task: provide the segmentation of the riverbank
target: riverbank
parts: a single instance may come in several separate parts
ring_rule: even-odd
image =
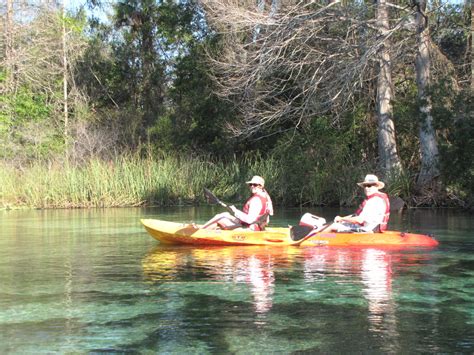
[[[270,194],[277,205],[292,206],[352,206],[357,204],[363,196],[356,184],[367,173],[375,170],[370,167],[360,167],[348,166],[337,174],[310,167],[305,170],[287,166],[276,158],[246,157],[225,162],[213,160],[209,157],[171,156],[142,158],[131,154],[110,160],[92,159],[81,165],[48,162],[36,163],[19,168],[6,163],[0,163],[0,185],[2,186],[0,198],[0,208],[5,209],[30,208],[72,208],[195,205],[205,203],[202,192],[204,187],[209,188],[224,201],[240,203],[249,194],[244,183],[253,175],[257,174],[265,177]],[[413,186],[411,179],[403,177],[386,184],[386,192],[393,197],[401,197],[409,206],[456,207],[465,207],[462,200],[437,198],[434,202],[412,194]],[[428,201],[417,205],[416,201]]]

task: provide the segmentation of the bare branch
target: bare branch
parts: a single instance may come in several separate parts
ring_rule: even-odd
[[[290,120],[296,128],[305,124],[310,117],[331,113],[335,124],[342,113],[351,108],[356,96],[364,94],[368,84],[373,81],[373,75],[377,54],[387,39],[406,27],[412,15],[405,13],[389,30],[381,33],[373,17],[368,15],[373,9],[363,4],[355,5],[343,5],[339,2],[323,4],[312,1],[288,1],[277,10],[258,7],[255,1],[222,0],[201,0],[207,14],[209,23],[222,38],[222,50],[209,56],[220,95],[237,103],[241,113],[241,122],[228,127],[234,135],[250,136],[263,129],[275,127]],[[391,47],[394,52],[402,49],[405,39],[400,39]]]

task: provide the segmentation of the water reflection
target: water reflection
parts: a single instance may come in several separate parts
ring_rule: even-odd
[[[326,282],[329,277],[338,285],[349,284],[355,284],[358,279],[361,286],[356,295],[350,293],[346,297],[363,297],[367,303],[367,319],[368,329],[371,335],[381,339],[391,339],[390,345],[382,345],[381,352],[392,352],[399,348],[401,336],[399,329],[399,305],[397,301],[398,290],[392,286],[398,270],[404,269],[408,270],[415,269],[419,266],[428,262],[431,258],[428,250],[409,250],[385,248],[307,248],[304,252],[304,263],[303,274],[306,282]]]
[[[396,303],[393,296],[392,287],[392,257],[388,252],[378,249],[367,249],[362,252],[361,273],[362,282],[364,286],[363,294],[368,303],[368,314],[369,330],[374,333],[380,333],[380,336],[390,336],[393,343],[398,343],[399,335],[397,325]],[[388,348],[383,350],[389,351]]]
[[[390,255],[382,250],[374,249],[367,249],[362,252],[361,273],[362,282],[365,287],[363,291],[364,295],[368,302],[369,315],[369,319],[374,326],[380,324],[385,313],[390,310],[392,298],[392,280],[391,259]]]
[[[396,304],[392,290],[393,268],[399,264],[414,265],[425,258],[423,253],[405,254],[399,250],[368,248],[268,248],[259,246],[253,247],[204,247],[170,246],[159,245],[147,254],[141,262],[146,281],[153,282],[165,282],[194,279],[233,284],[242,284],[247,285],[252,298],[252,304],[255,312],[261,314],[269,312],[273,306],[276,287],[284,281],[277,278],[282,268],[296,270],[305,284],[325,282],[334,282],[341,285],[360,285],[355,292],[355,297],[362,297],[366,300],[368,309],[367,318],[371,332],[389,333],[392,337],[397,334]],[[321,284],[317,289],[324,293],[325,284]]]
[[[139,209],[12,211],[0,213],[0,353],[76,353],[80,352],[183,353],[315,353],[375,352],[380,353],[472,353],[474,338],[473,288],[474,268],[473,217],[447,211],[412,211],[393,218],[392,229],[419,231],[436,235],[442,244],[434,250],[353,249],[318,247],[299,248],[231,247],[198,248],[160,245],[147,234],[139,222],[139,218],[158,218],[166,220],[202,222],[218,211],[210,209],[167,208],[163,209]],[[284,211],[272,221],[279,225],[293,224],[300,217],[302,211]],[[327,217],[350,211],[327,211],[313,213]]]
[[[204,273],[207,280],[212,281],[249,285],[249,289],[252,296],[255,312],[260,313],[268,312],[272,308],[275,283],[275,269],[291,265],[298,249],[292,248],[238,247],[211,247],[199,248],[159,246],[151,251],[142,261],[143,270],[147,280],[156,282],[174,280],[178,275],[182,275],[190,270],[196,273]]]

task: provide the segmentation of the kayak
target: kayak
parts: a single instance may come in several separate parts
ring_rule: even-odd
[[[141,222],[152,237],[164,244],[211,245],[256,245],[289,246],[293,245],[310,246],[419,246],[432,247],[440,244],[435,239],[427,235],[395,231],[386,231],[382,233],[365,233],[353,232],[349,233],[331,232],[320,232],[303,238],[299,240],[292,240],[290,228],[280,227],[268,227],[263,231],[253,231],[246,229],[224,230],[217,230],[199,229],[192,225],[153,219],[142,219]]]

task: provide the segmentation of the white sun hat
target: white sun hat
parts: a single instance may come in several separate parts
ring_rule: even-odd
[[[246,182],[246,184],[256,184],[261,186],[264,187],[265,181],[262,177],[258,176],[253,176],[251,180]]]
[[[385,185],[384,182],[380,181],[379,180],[377,176],[372,174],[368,174],[367,176],[366,174],[364,181],[356,184],[362,187],[369,185],[373,185],[377,186],[378,189],[382,189]]]

